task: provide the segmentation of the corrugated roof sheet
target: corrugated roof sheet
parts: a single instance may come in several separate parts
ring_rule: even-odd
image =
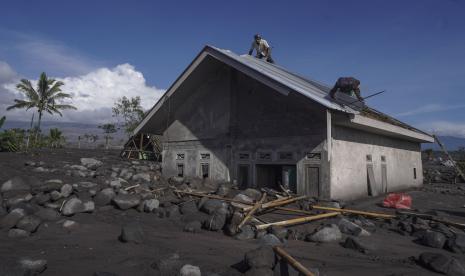
[[[349,107],[341,105],[331,100],[329,93],[330,88],[314,80],[311,80],[290,72],[283,68],[260,59],[247,55],[238,55],[228,50],[221,49],[211,46],[207,46],[250,68],[285,86],[327,107],[328,108],[350,113],[358,113],[358,112]]]

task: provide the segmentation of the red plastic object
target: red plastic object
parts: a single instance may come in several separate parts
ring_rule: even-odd
[[[412,198],[409,195],[401,193],[389,193],[383,201],[383,206],[385,207],[399,209],[411,209],[412,202]]]

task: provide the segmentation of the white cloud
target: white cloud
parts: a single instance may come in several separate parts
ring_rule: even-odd
[[[59,115],[52,116],[46,115],[42,120],[69,122],[75,122],[93,124],[99,124],[114,121],[111,113],[111,109],[115,101],[124,96],[129,98],[133,97],[140,96],[142,107],[146,110],[150,109],[165,91],[152,86],[148,86],[142,73],[138,71],[131,64],[122,64],[112,68],[100,68],[83,75],[73,77],[57,78],[65,83],[62,90],[73,95],[73,99],[68,102],[78,108],[78,110],[64,110],[62,119]],[[30,115],[26,115],[24,110],[7,111],[6,115],[11,119],[25,121],[30,120]],[[11,95],[20,98],[21,94],[15,90],[14,83],[3,85]],[[3,110],[8,103],[2,100],[0,106]]]
[[[423,123],[418,125],[418,127],[427,131],[438,135],[447,136],[451,136],[465,138],[465,122],[458,122],[436,121],[432,121],[434,122]]]
[[[465,104],[453,105],[433,104],[428,104],[408,111],[397,114],[396,116],[399,117],[409,116],[436,112],[450,110],[465,108]]]

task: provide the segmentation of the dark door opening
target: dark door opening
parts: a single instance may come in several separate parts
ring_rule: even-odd
[[[265,187],[271,188],[279,191],[281,185],[290,189],[296,193],[296,165],[279,165],[271,164],[273,165],[256,164],[256,183],[258,188]]]
[[[249,185],[249,177],[250,165],[244,164],[240,164],[242,165],[238,165],[238,185],[240,189],[244,189],[248,187]]]

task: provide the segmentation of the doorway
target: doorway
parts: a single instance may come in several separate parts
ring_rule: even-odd
[[[303,194],[309,195],[315,197],[319,197],[320,195],[320,170],[319,166],[315,165],[304,165],[305,182]]]
[[[265,164],[256,164],[256,184],[257,188],[265,187],[270,188],[277,190],[281,190],[280,185],[288,188],[295,192],[296,192],[296,165],[287,165]]]
[[[238,167],[238,187],[241,189],[245,189],[250,186],[249,178],[250,180],[249,174],[250,176],[250,165],[248,164],[239,164]]]

